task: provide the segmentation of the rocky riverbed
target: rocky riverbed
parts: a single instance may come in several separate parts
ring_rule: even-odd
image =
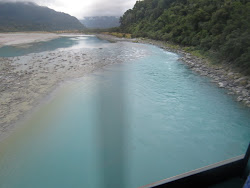
[[[228,94],[236,96],[236,100],[243,103],[249,107],[250,107],[250,78],[246,76],[242,76],[242,75],[236,72],[235,72],[224,65],[218,66],[212,66],[205,61],[204,59],[200,59],[191,55],[188,53],[183,53],[183,57],[180,59],[183,60],[189,67],[189,68],[198,73],[202,76],[206,76],[211,78],[211,81],[215,83],[221,88],[225,88],[228,90]]]
[[[146,54],[140,54],[135,50],[138,48],[128,50],[126,44],[120,43],[112,44],[114,43],[105,43],[105,45],[97,45],[97,47],[91,47],[71,49],[60,49],[52,51],[48,51],[39,53],[34,53],[23,56],[3,58],[0,58],[0,136],[0,140],[4,139],[15,126],[22,118],[27,117],[27,115],[35,109],[34,107],[38,106],[44,98],[54,90],[57,86],[66,81],[82,77],[94,71],[99,70],[104,66],[116,63],[121,63],[129,59],[133,59],[136,57],[144,56]],[[117,54],[120,54],[118,58]]]
[[[107,35],[98,35],[99,38],[115,42],[119,41],[122,42],[113,45],[111,44],[107,47],[109,51],[108,53],[104,53],[102,47],[90,49],[70,50],[58,50],[31,54],[24,56],[5,58],[0,58],[0,117],[0,139],[4,139],[4,135],[8,135],[9,131],[12,130],[16,122],[40,103],[42,99],[58,86],[58,84],[68,80],[81,77],[91,72],[99,69],[109,64],[118,63],[125,61],[129,58],[132,59],[138,56],[143,56],[146,54],[138,54],[136,50],[124,48],[122,47],[125,45],[124,41],[144,43],[156,45],[166,50],[175,52],[181,54],[181,60],[189,66],[189,68],[201,75],[209,77],[219,87],[228,89],[228,94],[235,95],[237,101],[241,102],[250,107],[250,78],[242,76],[238,73],[234,72],[225,66],[212,65],[205,60],[207,59],[201,59],[194,56],[181,50],[177,50],[167,47],[164,42],[151,40],[133,39],[122,39]],[[121,54],[118,58],[116,54]],[[120,50],[119,52],[115,52],[115,50]]]
[[[2,133],[7,132],[16,121],[26,112],[30,110],[47,94],[55,88],[57,84],[66,80],[74,78],[81,77],[85,74],[95,70],[110,63],[109,61],[94,59],[92,55],[81,52],[59,51],[57,52],[49,52],[36,54],[32,54],[25,56],[10,58],[0,58],[0,85],[1,83],[0,91],[1,95],[0,102],[0,138]]]

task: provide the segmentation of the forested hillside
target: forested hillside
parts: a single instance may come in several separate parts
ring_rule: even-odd
[[[25,2],[18,2],[14,3],[0,2],[0,32],[15,31],[46,31],[69,30],[77,30],[84,29],[84,27],[77,18],[61,12],[57,12],[53,10],[46,7],[39,6],[33,3]]]
[[[143,1],[137,1],[133,9],[128,10],[121,18],[121,31],[131,33],[136,37],[148,37],[153,39],[169,41],[186,46],[191,46],[198,49],[215,54],[220,61],[225,60],[233,65],[240,68],[240,70],[247,74],[250,74],[250,0],[145,0]]]

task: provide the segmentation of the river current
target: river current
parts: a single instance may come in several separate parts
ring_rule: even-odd
[[[0,49],[0,55],[15,56],[33,53],[42,53],[46,50],[75,50],[101,48],[99,54],[95,54],[98,59],[109,58],[115,63],[102,69],[78,79],[68,81],[55,91],[47,103],[43,105],[11,135],[0,144],[0,188],[69,188],[125,187],[138,187],[243,154],[246,150],[250,139],[250,109],[236,102],[233,96],[226,95],[227,91],[216,86],[207,78],[198,75],[187,68],[185,64],[178,60],[180,56],[151,45],[124,42],[114,43],[109,43],[92,36],[63,38],[41,43],[34,44],[32,48],[18,49],[14,47],[7,47]]]

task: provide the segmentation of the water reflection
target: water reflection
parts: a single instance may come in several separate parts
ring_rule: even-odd
[[[124,84],[123,71],[117,70],[113,72],[112,78],[109,76],[104,74],[99,77],[98,84],[99,95],[98,99],[97,108],[98,110],[96,120],[97,118],[97,124],[98,138],[99,144],[98,142],[99,159],[101,175],[101,182],[103,188],[117,187],[122,188],[127,187],[126,183],[128,180],[128,175],[126,171],[127,161],[126,149],[128,125],[125,121],[126,107],[124,93]]]

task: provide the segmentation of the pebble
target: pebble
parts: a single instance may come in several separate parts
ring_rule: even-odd
[[[231,95],[236,95],[236,99],[238,102],[242,102],[248,106],[249,108],[250,104],[250,78],[247,76],[239,76],[239,73],[228,71],[224,68],[217,68],[219,67],[213,68],[209,67],[206,63],[196,57],[194,57],[190,54],[182,51],[179,53],[183,54],[183,58],[179,58],[190,67],[189,68],[193,70],[203,76],[208,76],[213,79],[210,81],[213,82],[217,84],[219,88],[225,88],[229,90],[228,94]]]

